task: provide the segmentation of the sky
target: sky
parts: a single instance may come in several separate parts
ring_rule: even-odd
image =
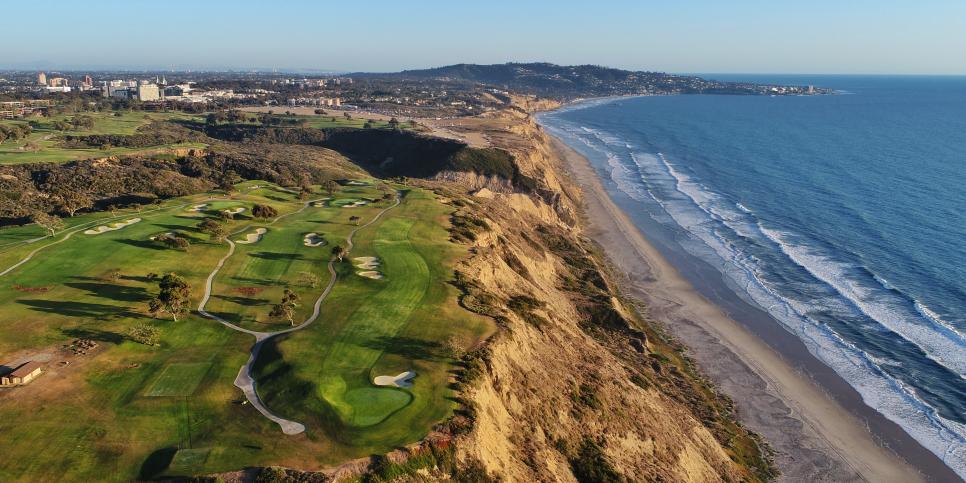
[[[31,69],[96,69],[100,68],[195,69],[217,70],[262,68],[384,72],[455,64],[544,61],[562,64],[595,64],[629,69],[689,73],[966,74],[966,0],[802,0],[548,1],[508,0],[310,1],[183,0],[145,1],[73,0],[42,2],[3,2],[0,35],[0,68]]]

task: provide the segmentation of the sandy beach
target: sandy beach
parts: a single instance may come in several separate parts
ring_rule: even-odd
[[[588,233],[603,249],[614,266],[625,278],[621,286],[625,293],[647,305],[647,316],[662,323],[690,349],[690,354],[723,392],[736,402],[742,423],[763,437],[775,451],[775,460],[782,473],[781,481],[870,481],[879,482],[958,481],[958,477],[899,427],[864,404],[856,391],[812,355],[796,337],[780,328],[766,313],[747,304],[720,305],[707,299],[644,236],[625,212],[612,201],[588,160],[556,139],[554,144],[569,173],[582,192]],[[702,289],[716,290],[713,279]],[[714,278],[709,266],[707,279]]]

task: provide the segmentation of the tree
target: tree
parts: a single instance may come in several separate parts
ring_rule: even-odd
[[[395,117],[391,117],[391,118],[388,122],[390,128],[394,130],[399,130],[400,128],[400,124],[399,120]]]
[[[418,124],[416,120],[414,119],[410,119],[408,122],[410,127],[414,129],[418,127]]]
[[[316,288],[320,285],[321,281],[319,277],[313,273],[309,272],[300,272],[298,282],[300,285],[312,288]]]
[[[168,273],[162,277],[159,283],[160,292],[158,296],[152,299],[149,303],[150,312],[155,315],[165,312],[171,314],[174,320],[178,321],[178,315],[182,315],[188,312],[191,291],[190,286],[185,279],[174,273]]]
[[[191,243],[185,238],[176,234],[163,234],[156,237],[155,240],[170,248],[174,249],[187,250]]]
[[[78,210],[91,207],[93,204],[93,199],[85,192],[68,188],[63,188],[57,193],[60,203],[60,209],[71,217],[75,215]]]
[[[71,125],[67,122],[63,120],[57,120],[53,122],[53,125],[54,129],[62,132],[67,130],[70,129]]]
[[[343,115],[346,120],[351,120],[352,118],[352,116],[347,112],[343,112]]]
[[[331,179],[327,179],[321,182],[321,186],[324,191],[330,196],[332,196],[339,186],[337,182]]]
[[[227,231],[223,223],[220,223],[213,219],[207,218],[199,223],[197,226],[200,231],[209,235],[213,240],[222,241],[227,235]]]
[[[129,337],[134,341],[145,345],[154,346],[159,345],[160,331],[155,327],[144,324],[138,324],[130,328],[128,332]]]
[[[372,120],[368,120],[364,123],[363,128],[365,129],[369,129],[373,128],[373,122]]]
[[[349,221],[354,224],[355,224],[356,226],[361,219],[359,216],[352,215],[354,216],[350,216]]]
[[[290,324],[294,326],[294,310],[292,306],[288,304],[284,303],[273,305],[273,306],[269,314],[270,317],[284,319],[288,320]]]
[[[293,307],[297,307],[300,300],[300,296],[295,292],[287,288],[284,289],[282,303],[290,303]]]
[[[63,221],[58,216],[41,212],[31,215],[31,221],[36,224],[46,229],[50,232],[50,236],[54,236],[56,231],[64,227]]]
[[[317,115],[326,115],[326,111],[323,109],[315,109],[314,112]]]
[[[256,218],[266,219],[276,217],[278,214],[277,210],[271,206],[267,205],[259,204],[255,204],[252,209],[252,216]]]
[[[341,262],[346,253],[345,248],[340,245],[336,245],[332,248],[331,252],[334,257],[338,258],[339,262]]]

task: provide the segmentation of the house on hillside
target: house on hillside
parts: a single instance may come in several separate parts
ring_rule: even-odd
[[[30,361],[18,367],[11,372],[0,376],[0,386],[10,386],[27,384],[37,377],[42,373],[42,365],[40,362]]]

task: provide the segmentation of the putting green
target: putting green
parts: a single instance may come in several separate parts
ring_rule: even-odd
[[[188,396],[192,395],[211,367],[211,363],[172,363],[165,367],[158,378],[144,395],[153,397]]]

